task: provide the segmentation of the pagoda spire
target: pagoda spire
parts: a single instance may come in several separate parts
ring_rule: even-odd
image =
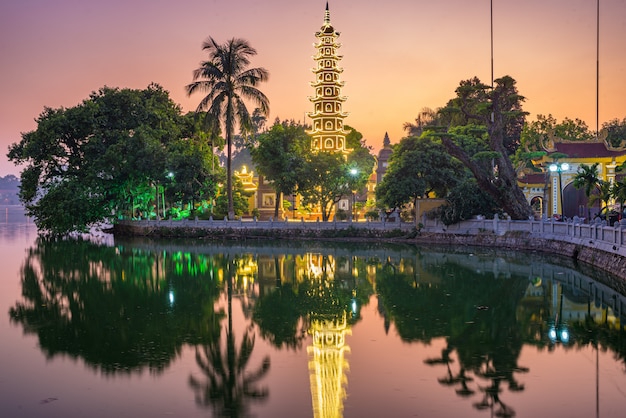
[[[327,0],[326,5],[324,21],[324,25],[330,25],[330,18],[329,5]]]
[[[383,141],[383,147],[385,148],[389,148],[390,146],[390,139],[388,135],[388,132],[385,132],[385,135]]]
[[[344,155],[348,154],[350,150],[346,148],[346,136],[349,132],[344,129],[344,119],[348,115],[342,111],[343,102],[347,99],[340,94],[344,83],[340,80],[340,75],[344,70],[338,65],[342,57],[337,52],[341,45],[337,40],[340,35],[333,27],[330,18],[329,6],[327,1],[324,17],[324,22],[321,28],[315,34],[318,41],[315,45],[317,52],[314,58],[317,67],[312,70],[315,75],[315,80],[311,84],[316,94],[308,98],[313,104],[314,111],[307,114],[312,120],[312,129],[308,131],[312,138],[311,145],[313,151],[321,151],[338,152]]]

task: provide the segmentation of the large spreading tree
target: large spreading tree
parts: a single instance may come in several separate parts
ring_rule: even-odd
[[[137,205],[143,205],[145,210],[149,210],[148,204],[156,193],[152,187],[165,180],[168,160],[167,147],[183,138],[181,109],[169,98],[169,94],[158,85],[152,84],[145,90],[121,89],[104,87],[75,107],[54,109],[46,107],[37,120],[37,130],[22,134],[22,140],[9,146],[8,160],[24,167],[21,176],[20,199],[42,233],[63,234],[68,232],[85,230],[94,224],[124,214],[134,216]]]
[[[532,210],[517,182],[517,174],[510,159],[520,145],[520,135],[524,124],[526,113],[521,109],[524,98],[518,92],[515,80],[508,76],[496,79],[494,89],[480,82],[478,78],[462,81],[456,91],[456,97],[449,101],[446,107],[439,110],[439,123],[445,125],[439,134],[448,152],[462,162],[473,174],[479,187],[493,198],[500,207],[513,219],[528,219],[532,214]],[[472,131],[465,130],[459,131],[458,126],[473,126]],[[472,144],[469,148],[464,145],[469,139]],[[475,146],[478,141],[479,148]]]
[[[193,72],[193,82],[186,86],[187,94],[190,95],[198,91],[207,93],[196,108],[198,112],[206,112],[208,123],[213,124],[218,124],[222,121],[225,129],[227,152],[227,179],[228,213],[229,219],[234,219],[235,215],[233,200],[232,169],[232,145],[236,124],[244,131],[250,130],[252,124],[252,117],[244,101],[248,100],[257,104],[260,114],[265,115],[269,114],[269,100],[257,87],[259,83],[267,80],[269,76],[268,71],[262,67],[254,68],[249,68],[250,58],[258,53],[246,40],[235,38],[229,40],[223,44],[218,43],[210,36],[203,44],[202,49],[208,52],[210,59],[201,63],[199,68]]]

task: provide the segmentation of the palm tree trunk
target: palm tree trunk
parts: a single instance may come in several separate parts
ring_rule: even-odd
[[[228,132],[226,135],[227,139],[227,143],[228,151],[227,149],[226,170],[226,193],[228,196],[228,219],[231,220],[235,219],[235,206],[233,203],[233,169],[232,165],[233,161],[232,152],[232,138],[231,129],[227,127]]]

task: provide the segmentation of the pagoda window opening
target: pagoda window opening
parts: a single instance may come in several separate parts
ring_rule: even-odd
[[[333,140],[331,138],[327,138],[325,141],[325,148],[329,149],[333,148]]]
[[[328,73],[324,75],[326,76],[325,77],[326,81],[332,81],[333,77],[332,74]]]
[[[337,147],[339,148],[343,148],[343,141],[340,139],[338,139],[337,142]]]
[[[333,108],[332,103],[327,103],[326,106],[326,112],[332,112],[333,110]]]
[[[333,125],[332,121],[327,121],[326,124],[326,130],[331,130],[333,129]]]
[[[332,96],[333,92],[332,88],[326,88],[325,91],[325,95],[328,96]]]
[[[325,60],[324,63],[324,67],[327,68],[332,68],[332,61],[330,60]]]

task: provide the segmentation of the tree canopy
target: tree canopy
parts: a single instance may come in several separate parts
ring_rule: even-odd
[[[94,224],[120,216],[135,216],[137,210],[150,211],[158,192],[158,185],[168,182],[168,173],[176,167],[170,167],[181,154],[187,163],[201,169],[188,176],[191,183],[216,183],[215,173],[207,173],[207,150],[203,150],[197,142],[181,143],[195,136],[195,125],[183,117],[179,106],[170,99],[168,93],[155,83],[142,90],[103,87],[78,105],[70,108],[45,108],[37,119],[37,130],[22,134],[22,140],[9,146],[8,158],[15,163],[26,165],[21,175],[20,199],[42,233],[62,234],[73,231],[84,231]],[[183,191],[180,198],[199,198],[197,187],[193,192]],[[175,177],[184,174],[174,172]]]
[[[447,153],[440,140],[424,135],[420,137],[407,137],[402,139],[399,144],[394,146],[394,151],[390,158],[388,170],[376,190],[376,196],[379,205],[390,209],[398,209],[407,203],[412,203],[417,211],[417,201],[421,198],[426,198],[432,195],[436,197],[445,197],[448,192],[455,184],[462,171],[462,166]]]
[[[278,194],[289,195],[294,193],[297,189],[301,168],[305,161],[305,157],[310,148],[310,138],[307,134],[303,125],[285,121],[281,122],[277,121],[270,129],[258,137],[256,147],[251,149],[252,159],[258,172],[266,178],[272,185]],[[277,198],[275,202],[274,218],[278,218],[280,205],[283,199]]]
[[[517,183],[517,174],[513,166],[510,156],[515,153],[520,143],[520,137],[526,114],[522,109],[523,96],[518,93],[515,80],[508,75],[495,80],[495,88],[482,84],[478,78],[462,81],[456,91],[456,97],[450,100],[447,105],[438,111],[439,117],[437,122],[440,127],[438,134],[448,152],[459,160],[471,171],[479,187],[493,198],[502,209],[514,219],[527,219],[532,215],[532,211]],[[461,126],[467,128],[459,130]]]

